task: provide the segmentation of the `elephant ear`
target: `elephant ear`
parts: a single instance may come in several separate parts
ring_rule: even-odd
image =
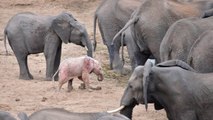
[[[150,79],[150,75],[149,77],[151,70],[152,66],[153,68],[153,63],[149,60],[147,60],[144,66],[143,81],[143,95],[146,111],[148,107],[147,95],[148,87],[148,86]]]
[[[67,44],[69,41],[71,33],[71,26],[69,20],[70,22],[70,16],[67,14],[63,13],[59,15],[53,20],[52,24],[52,28],[63,42]]]
[[[94,68],[94,60],[88,56],[86,56],[84,60],[83,67],[83,71],[87,72],[88,73],[92,72]]]

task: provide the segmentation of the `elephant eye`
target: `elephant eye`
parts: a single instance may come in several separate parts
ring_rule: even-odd
[[[129,88],[131,88],[132,90],[133,87],[130,83]]]

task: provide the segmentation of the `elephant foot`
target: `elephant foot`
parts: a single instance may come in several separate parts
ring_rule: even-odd
[[[68,93],[72,91],[73,90],[73,86],[71,89],[70,87],[67,91]]]
[[[44,80],[48,81],[52,81],[50,80],[54,79],[54,81],[58,81],[59,77],[58,79],[58,76],[55,76],[54,78],[46,76],[46,79]]]
[[[33,78],[34,77],[30,74],[24,74],[26,75],[21,75],[20,74],[19,79],[28,80],[32,80]]]
[[[90,89],[95,90],[101,90],[102,88],[100,86],[94,87],[91,86]]]
[[[123,69],[113,69],[113,70],[115,73],[122,74],[123,73]]]
[[[51,81],[53,79],[50,77],[46,77],[45,81],[46,80],[47,81]],[[55,79],[55,81],[56,81],[56,80]]]
[[[67,92],[70,92],[74,89],[73,86],[68,86]]]
[[[81,83],[79,87],[79,89],[84,90],[82,89],[86,89],[86,87],[84,83]]]
[[[119,74],[123,75],[127,75],[131,73],[131,70],[130,70],[123,68],[121,69],[114,69],[112,70]]]
[[[90,92],[92,91],[92,88],[91,90],[89,85],[89,87],[85,87],[87,86],[83,83],[81,83],[79,87],[79,89],[84,90],[86,90]]]

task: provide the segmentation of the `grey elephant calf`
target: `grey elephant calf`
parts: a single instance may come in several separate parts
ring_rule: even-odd
[[[76,113],[70,112],[66,110],[58,108],[50,108],[48,109],[44,109],[36,112],[29,116],[29,117],[24,113],[23,112],[18,114],[18,117],[22,120],[129,120],[128,118],[122,115],[118,114],[113,114],[105,112],[89,113]]]
[[[54,75],[53,78],[54,80],[54,76],[59,72],[59,90],[60,90],[63,84],[67,82],[68,82],[68,92],[69,92],[73,89],[72,84],[73,79],[76,77],[83,81],[83,89],[84,87],[89,90],[91,88],[89,85],[89,80],[90,82],[89,75],[89,74],[94,73],[98,76],[98,80],[101,81],[104,79],[103,76],[102,69],[100,63],[96,60],[88,56],[81,56],[83,57],[69,58],[65,60],[60,64],[59,68]]]

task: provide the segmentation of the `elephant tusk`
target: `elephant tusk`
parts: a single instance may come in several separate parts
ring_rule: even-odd
[[[118,108],[114,110],[108,111],[106,112],[109,113],[113,113],[117,112],[121,110],[126,106],[123,105]]]
[[[85,48],[87,52],[88,50],[88,49],[85,45],[84,49]]]

